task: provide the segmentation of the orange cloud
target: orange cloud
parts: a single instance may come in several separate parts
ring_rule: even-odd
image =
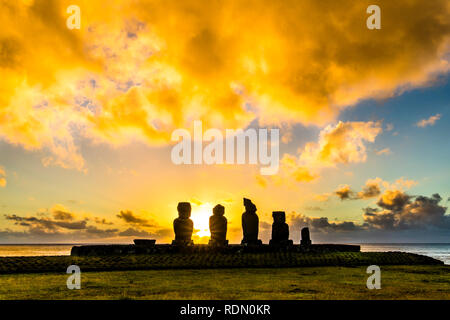
[[[318,143],[313,142],[307,143],[300,157],[300,161],[318,166],[327,167],[332,167],[340,163],[346,164],[353,163],[365,162],[367,157],[366,148],[364,142],[374,142],[377,135],[383,131],[379,122],[340,122],[334,126],[330,125],[320,132]]]
[[[341,110],[366,98],[387,98],[408,89],[432,83],[437,74],[448,73],[449,6],[446,0],[429,1],[387,2],[382,5],[382,29],[374,31],[366,29],[365,20],[367,3],[348,0],[337,5],[332,1],[285,1],[281,4],[271,1],[244,1],[208,2],[191,0],[182,2],[155,0],[141,1],[115,1],[107,7],[99,1],[78,0],[82,15],[81,30],[68,30],[66,26],[68,0],[35,0],[0,3],[0,70],[0,137],[9,143],[43,153],[43,164],[85,170],[86,165],[78,142],[81,137],[100,143],[116,145],[139,140],[151,145],[168,143],[171,131],[179,127],[189,127],[192,120],[202,120],[205,127],[234,128],[246,126],[256,118],[261,125],[272,125],[301,123],[322,126],[335,120]],[[339,154],[337,149],[327,150],[319,146],[320,154],[315,154],[316,146],[305,153],[324,163],[360,161],[361,152]]]
[[[418,182],[413,180],[404,179],[403,177],[398,179],[392,184],[378,177],[374,179],[368,179],[363,187],[361,191],[357,192],[353,191],[351,187],[347,184],[339,185],[337,189],[333,192],[337,197],[342,200],[349,200],[368,199],[373,198],[379,196],[382,192],[382,188],[387,189],[384,193],[381,198],[385,197],[384,202],[388,204],[391,200],[389,199],[395,198],[397,194],[403,193],[403,189],[408,189],[418,184]]]
[[[335,167],[339,164],[361,163],[366,161],[367,155],[365,143],[370,142],[374,142],[376,137],[382,132],[381,122],[340,122],[335,125],[329,125],[321,131],[317,142],[310,142],[306,144],[304,148],[298,151],[300,155],[297,157],[286,153],[281,160],[281,166],[279,174],[275,177],[270,177],[282,183],[285,182],[289,183],[292,180],[296,182],[310,182],[320,178],[320,171],[325,168]]]

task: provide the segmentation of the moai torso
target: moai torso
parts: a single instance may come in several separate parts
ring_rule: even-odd
[[[193,231],[193,224],[192,220],[188,218],[189,219],[176,218],[173,223],[174,230],[175,234],[175,240],[184,240],[188,241],[191,240],[192,235]]]
[[[242,216],[243,241],[244,242],[258,241],[259,223],[259,219],[256,213],[256,206],[248,199],[244,199],[244,205],[246,209]]]
[[[225,208],[221,205],[219,204],[213,208],[213,214],[209,219],[209,230],[211,233],[211,240],[214,241],[225,241],[227,238],[227,220],[228,219],[223,216],[225,213]]]
[[[227,220],[224,216],[218,215],[214,215],[210,217],[209,222],[211,236],[211,240],[222,241],[226,240],[227,226]]]
[[[193,230],[193,222],[190,218],[191,208],[190,204],[186,202],[182,202],[178,204],[178,211],[179,217],[174,220],[173,224],[175,235],[175,241],[190,241],[192,236]]]
[[[274,211],[273,214],[274,223],[272,225],[272,242],[277,243],[281,242],[286,241],[289,239],[289,227],[285,221],[285,212],[279,211]]]

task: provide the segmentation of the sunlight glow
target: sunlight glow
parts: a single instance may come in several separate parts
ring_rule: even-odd
[[[212,214],[213,205],[209,203],[204,203],[194,207],[192,211],[191,218],[194,223],[194,230],[199,230],[193,233],[198,236],[203,237],[210,237],[209,222],[209,218]]]

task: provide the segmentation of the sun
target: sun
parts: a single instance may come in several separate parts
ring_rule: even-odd
[[[200,237],[210,237],[209,223],[209,219],[212,214],[212,211],[213,205],[209,203],[204,203],[202,204],[195,207],[197,208],[194,207],[192,211],[191,218],[193,221],[194,225],[194,229],[199,230],[195,234]]]

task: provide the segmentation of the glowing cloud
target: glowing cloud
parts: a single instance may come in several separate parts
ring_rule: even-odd
[[[151,145],[168,143],[171,130],[180,127],[188,127],[192,120],[202,120],[205,126],[236,128],[244,127],[257,118],[260,124],[300,123],[323,126],[335,120],[342,109],[368,98],[385,98],[398,94],[407,89],[431,84],[437,75],[448,72],[449,6],[446,0],[429,1],[385,2],[382,7],[383,17],[381,30],[368,30],[365,25],[366,3],[351,1],[337,2],[331,1],[227,1],[223,2],[146,0],[140,1],[115,1],[107,7],[101,2],[78,0],[82,18],[80,31],[66,28],[66,9],[70,1],[36,0],[0,3],[0,71],[0,138],[29,150],[38,150],[43,153],[43,164],[86,170],[79,139],[86,138],[96,143],[121,144],[139,140]],[[318,159],[324,163],[361,161],[362,152],[339,154],[336,150],[322,150]],[[317,156],[313,145],[304,157]]]

